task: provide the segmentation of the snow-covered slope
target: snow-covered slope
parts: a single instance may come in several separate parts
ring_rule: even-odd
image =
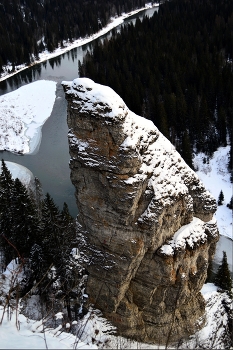
[[[27,168],[19,164],[12,162],[6,161],[5,163],[10,172],[13,178],[14,179],[18,178],[26,187],[31,186],[33,187],[34,180],[34,176],[32,172]]]
[[[233,194],[232,184],[230,181],[230,174],[228,168],[230,145],[225,147],[219,147],[217,151],[213,155],[209,160],[206,155],[202,153],[195,155],[193,163],[197,170],[196,172],[198,176],[204,184],[206,189],[214,196],[217,202],[221,190],[223,191],[224,197],[224,201],[222,206],[218,206],[215,216],[216,217],[220,234],[233,239],[232,224],[232,211],[227,206]]]
[[[225,349],[229,348],[229,344],[230,334],[228,330],[228,314],[227,316],[225,305],[232,309],[232,303],[226,293],[219,293],[216,286],[212,283],[208,283],[203,286],[201,291],[206,303],[206,319],[205,326],[199,331],[193,335],[187,340],[181,342],[167,347],[160,344],[151,344],[141,343],[128,339],[114,335],[114,331],[112,328],[101,315],[98,310],[91,310],[80,324],[81,330],[80,334],[82,334],[80,341],[85,339],[85,341],[91,342],[91,339],[94,339],[94,343],[98,345],[98,348],[105,349],[176,349]],[[98,330],[97,336],[96,334],[96,330]]]
[[[14,310],[8,309],[3,318],[3,306],[0,306],[0,320],[2,320],[0,327],[0,349],[152,349],[165,349],[166,347],[159,344],[151,344],[141,343],[114,335],[115,331],[109,322],[103,318],[99,310],[92,309],[79,323],[77,330],[77,334],[72,334],[68,332],[61,332],[60,327],[53,329],[43,328],[43,324],[42,320],[38,321],[28,319],[24,316]],[[176,349],[226,349],[226,342],[230,335],[226,333],[227,321],[227,314],[223,304],[227,302],[230,307],[230,301],[228,297],[225,293],[219,293],[214,285],[209,283],[204,285],[202,289],[202,293],[206,302],[206,322],[204,328],[176,347]],[[167,349],[175,349],[168,345]],[[9,274],[6,274],[6,278],[9,278]],[[10,319],[9,315],[8,311],[10,311]],[[57,314],[57,318],[61,316]],[[17,322],[18,328],[16,326]]]
[[[18,303],[16,298],[11,298],[15,287],[24,277],[22,265],[18,264],[14,259],[7,267],[4,273],[0,275],[0,349],[80,349],[97,349],[97,345],[89,344],[83,342],[73,334],[61,331],[62,328],[61,323],[56,329],[49,328],[45,326],[46,319],[52,316],[51,315],[46,315],[44,319],[37,321],[26,318],[20,311],[20,300]],[[62,319],[63,317],[61,312],[53,316],[58,319]],[[31,308],[35,308],[35,304],[32,303]],[[9,297],[9,303],[7,302]]]
[[[60,331],[60,327],[53,329],[48,329],[43,326],[43,321],[30,320],[20,313],[17,316],[17,312],[14,310],[10,310],[10,319],[8,319],[8,312],[6,312],[3,318],[2,324],[0,326],[0,349],[81,349],[99,349],[96,345],[89,344],[80,341],[78,343],[76,347],[77,340],[76,336],[70,333],[62,332]],[[0,306],[0,318],[2,318],[3,312],[3,306]],[[16,321],[18,324],[18,330],[16,325]]]
[[[12,281],[19,282],[24,277],[22,267],[13,260],[8,266],[6,270],[0,277],[0,298],[1,302],[0,311],[0,349],[104,349],[166,349],[158,343],[152,345],[138,342],[121,337],[115,335],[115,328],[102,316],[100,311],[92,308],[85,317],[77,323],[73,321],[73,326],[76,327],[76,333],[71,334],[69,325],[65,325],[66,332],[62,331],[61,324],[55,328],[46,328],[45,323],[46,319],[37,321],[25,317],[20,311],[20,302],[17,308],[12,301],[9,306],[4,309],[5,303],[5,298],[8,294]],[[201,291],[206,301],[206,322],[204,328],[195,334],[191,336],[189,340],[180,343],[177,349],[194,349],[202,347],[206,349],[225,349],[230,336],[227,332],[227,325],[228,319],[225,306],[232,307],[229,297],[224,293],[217,292],[217,287],[210,283],[204,285]],[[62,313],[59,312],[53,316],[58,320],[63,318]],[[36,307],[32,302],[31,307]]]

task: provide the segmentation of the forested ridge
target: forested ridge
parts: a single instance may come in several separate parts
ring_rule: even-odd
[[[180,152],[188,164],[192,166],[192,151],[198,152],[203,151],[209,156],[220,146],[226,145],[228,136],[232,142],[233,98],[233,73],[232,69],[233,47],[233,2],[229,0],[173,0],[160,5],[159,10],[150,19],[146,17],[141,21],[137,18],[135,26],[131,24],[123,27],[121,33],[115,33],[110,40],[100,41],[94,46],[93,52],[86,55],[83,64],[79,63],[80,75],[88,77],[99,83],[111,86],[124,100],[130,109],[136,113],[152,120],[165,136],[167,136]]]
[[[48,192],[44,197],[40,182],[36,177],[33,189],[26,188],[18,178],[14,180],[4,161],[2,159],[0,178],[0,254],[0,266],[3,265],[3,270],[10,263],[12,259],[19,259],[24,269],[24,277],[18,292],[20,296],[24,296],[33,286],[34,292],[48,299],[48,292],[52,289],[58,298],[65,298],[66,302],[69,303],[71,293],[73,288],[77,288],[77,275],[82,274],[82,267],[76,266],[76,273],[72,267],[76,265],[71,253],[72,249],[75,245],[76,231],[76,226],[75,221],[71,216],[66,202],[61,211],[57,207]]]
[[[25,63],[30,64],[36,58],[38,58],[38,53],[42,51],[46,48],[51,52],[60,45],[63,45],[63,40],[70,41],[96,32],[107,24],[110,18],[123,12],[128,12],[133,9],[145,6],[145,0],[49,0],[0,0],[0,73],[3,66],[9,63],[13,64],[13,70],[16,65]]]

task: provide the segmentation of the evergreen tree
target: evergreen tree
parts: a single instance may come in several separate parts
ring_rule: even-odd
[[[0,182],[1,194],[5,196],[6,200],[8,199],[10,200],[12,188],[13,188],[14,181],[10,172],[6,165],[4,160],[2,158],[1,173],[0,178]]]
[[[54,201],[51,196],[47,193],[42,204],[42,231],[43,243],[46,248],[46,250],[48,250],[49,255],[53,256],[53,254],[51,250],[57,249],[55,248],[60,248],[59,238],[59,217],[60,215],[58,207],[55,205]]]
[[[161,132],[165,137],[169,138],[169,134],[167,122],[167,117],[166,112],[164,107],[164,103],[159,103],[158,106],[158,112],[159,124],[159,128]]]
[[[14,244],[22,256],[28,257],[31,247],[37,235],[38,223],[36,212],[34,204],[29,195],[25,186],[21,182],[18,178],[16,178],[12,190],[12,212],[13,216],[12,223],[12,230],[11,239]]]
[[[190,141],[189,135],[188,134],[186,130],[182,138],[182,149],[181,154],[186,163],[193,169],[192,154],[191,146]]]
[[[44,255],[42,247],[39,244],[35,243],[34,243],[31,248],[29,256],[29,266],[31,270],[32,274],[34,280],[39,281],[43,276],[46,271],[47,264],[46,263],[46,258]]]
[[[218,113],[218,119],[217,124],[218,130],[219,144],[223,146],[226,146],[227,129],[226,126],[226,114],[224,109],[223,106],[221,106]]]
[[[232,279],[230,273],[229,266],[228,268],[227,256],[225,251],[223,251],[223,256],[221,264],[218,269],[217,273],[214,280],[215,285],[216,285],[221,289],[224,291],[226,291],[231,298],[232,296]]]
[[[223,204],[224,199],[224,195],[221,189],[218,199],[218,204],[219,206]]]
[[[74,239],[75,237],[75,221],[73,217],[70,214],[68,206],[66,202],[64,202],[62,211],[61,212],[60,220],[61,224],[60,224],[63,229],[68,232],[70,232],[71,233],[67,234],[67,237],[65,237],[65,241],[69,240],[70,241]],[[64,233],[63,236],[65,236]]]
[[[233,148],[232,146],[233,142],[233,137],[231,132],[230,137],[230,148],[229,157],[228,168],[230,172],[231,175],[230,180],[232,183],[233,181]]]
[[[233,208],[233,196],[232,196],[230,201],[227,205],[228,208],[232,210]]]
[[[36,177],[35,176],[34,183],[34,191],[32,195],[35,202],[36,208],[37,208],[38,218],[41,218],[42,205],[43,199],[43,193],[42,186],[40,180]]]
[[[77,283],[77,278],[75,278],[74,267],[74,261],[72,261],[70,253],[76,236],[75,221],[71,215],[70,215],[68,207],[66,203],[64,203],[60,218],[60,225],[61,229],[60,240],[62,247],[62,251],[60,252],[59,259],[55,265],[59,274],[59,278],[61,286],[62,293],[64,297],[68,315],[68,316],[71,321],[71,311],[70,302],[72,290]]]
[[[4,251],[5,261],[7,265],[12,259],[12,255],[14,251],[13,247],[10,244],[11,237],[12,231],[13,218],[12,205],[12,191],[14,184],[14,180],[13,180],[10,172],[5,163],[2,159],[2,165],[1,169],[2,169],[0,177],[0,227],[1,243]]]
[[[207,277],[205,283],[213,283],[214,281],[214,276],[213,267],[213,263],[212,259],[210,260],[209,261],[207,272]]]

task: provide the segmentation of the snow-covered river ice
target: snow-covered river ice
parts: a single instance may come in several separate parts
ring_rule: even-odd
[[[80,46],[58,56],[50,59],[26,69],[7,79],[0,82],[0,96],[13,91],[25,85],[41,80],[46,80],[56,82],[56,96],[51,115],[45,122],[42,128],[42,137],[36,136],[30,142],[35,144],[35,140],[39,141],[32,153],[21,155],[6,151],[1,151],[1,159],[19,164],[29,169],[34,175],[40,179],[45,193],[49,192],[54,199],[57,205],[62,208],[64,202],[68,203],[70,211],[73,216],[77,216],[77,207],[75,201],[74,188],[70,181],[69,158],[70,160],[67,136],[68,129],[66,121],[66,103],[64,93],[61,84],[62,80],[72,80],[78,76],[78,60],[82,62],[83,58],[87,51],[92,49],[93,40],[87,44]],[[228,260],[232,272],[232,240],[224,236],[221,236],[217,249],[215,260],[217,264],[221,259],[223,250],[227,251]],[[150,9],[145,10],[125,19],[124,23],[131,21],[135,21],[137,17],[141,18],[145,15],[150,16],[159,9],[155,7]],[[111,31],[100,37],[100,38],[111,37]],[[116,30],[120,30],[120,26],[116,26]]]

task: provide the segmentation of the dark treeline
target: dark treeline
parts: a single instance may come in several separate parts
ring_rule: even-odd
[[[46,296],[50,285],[51,286],[56,282],[59,287],[57,290],[57,294],[69,301],[69,294],[77,281],[77,279],[73,272],[72,267],[75,263],[72,258],[71,251],[75,244],[76,230],[76,225],[74,220],[69,213],[68,207],[65,202],[62,211],[60,211],[49,194],[43,195],[41,186],[39,181],[36,177],[33,190],[26,188],[18,178],[14,180],[4,161],[2,160],[0,179],[0,247],[4,259],[1,263],[6,266],[10,263],[12,259],[18,259],[21,263],[24,269],[24,280],[21,285],[21,296],[25,295],[34,285],[39,284],[36,293]],[[54,271],[53,276],[51,276],[51,271]]]
[[[202,151],[209,155],[220,145],[226,145],[228,135],[232,139],[233,99],[233,73],[232,69],[233,47],[233,0],[172,0],[161,5],[159,10],[149,20],[146,16],[141,22],[138,18],[134,27],[132,24],[123,27],[121,33],[115,33],[110,40],[100,41],[95,45],[92,53],[88,53],[83,63],[79,63],[80,76],[89,77],[97,82],[111,86],[124,100],[130,109],[136,113],[152,120],[155,124],[171,141],[181,153],[188,164],[192,166],[192,151]]]
[[[133,9],[143,7],[146,1],[141,0],[65,0],[1,0],[0,5],[0,73],[3,65],[10,63],[14,66],[24,63],[28,64],[38,57],[38,53],[46,48],[50,51],[63,44],[63,40],[71,40],[96,32],[108,23],[111,16],[119,15],[123,12],[127,12]]]

